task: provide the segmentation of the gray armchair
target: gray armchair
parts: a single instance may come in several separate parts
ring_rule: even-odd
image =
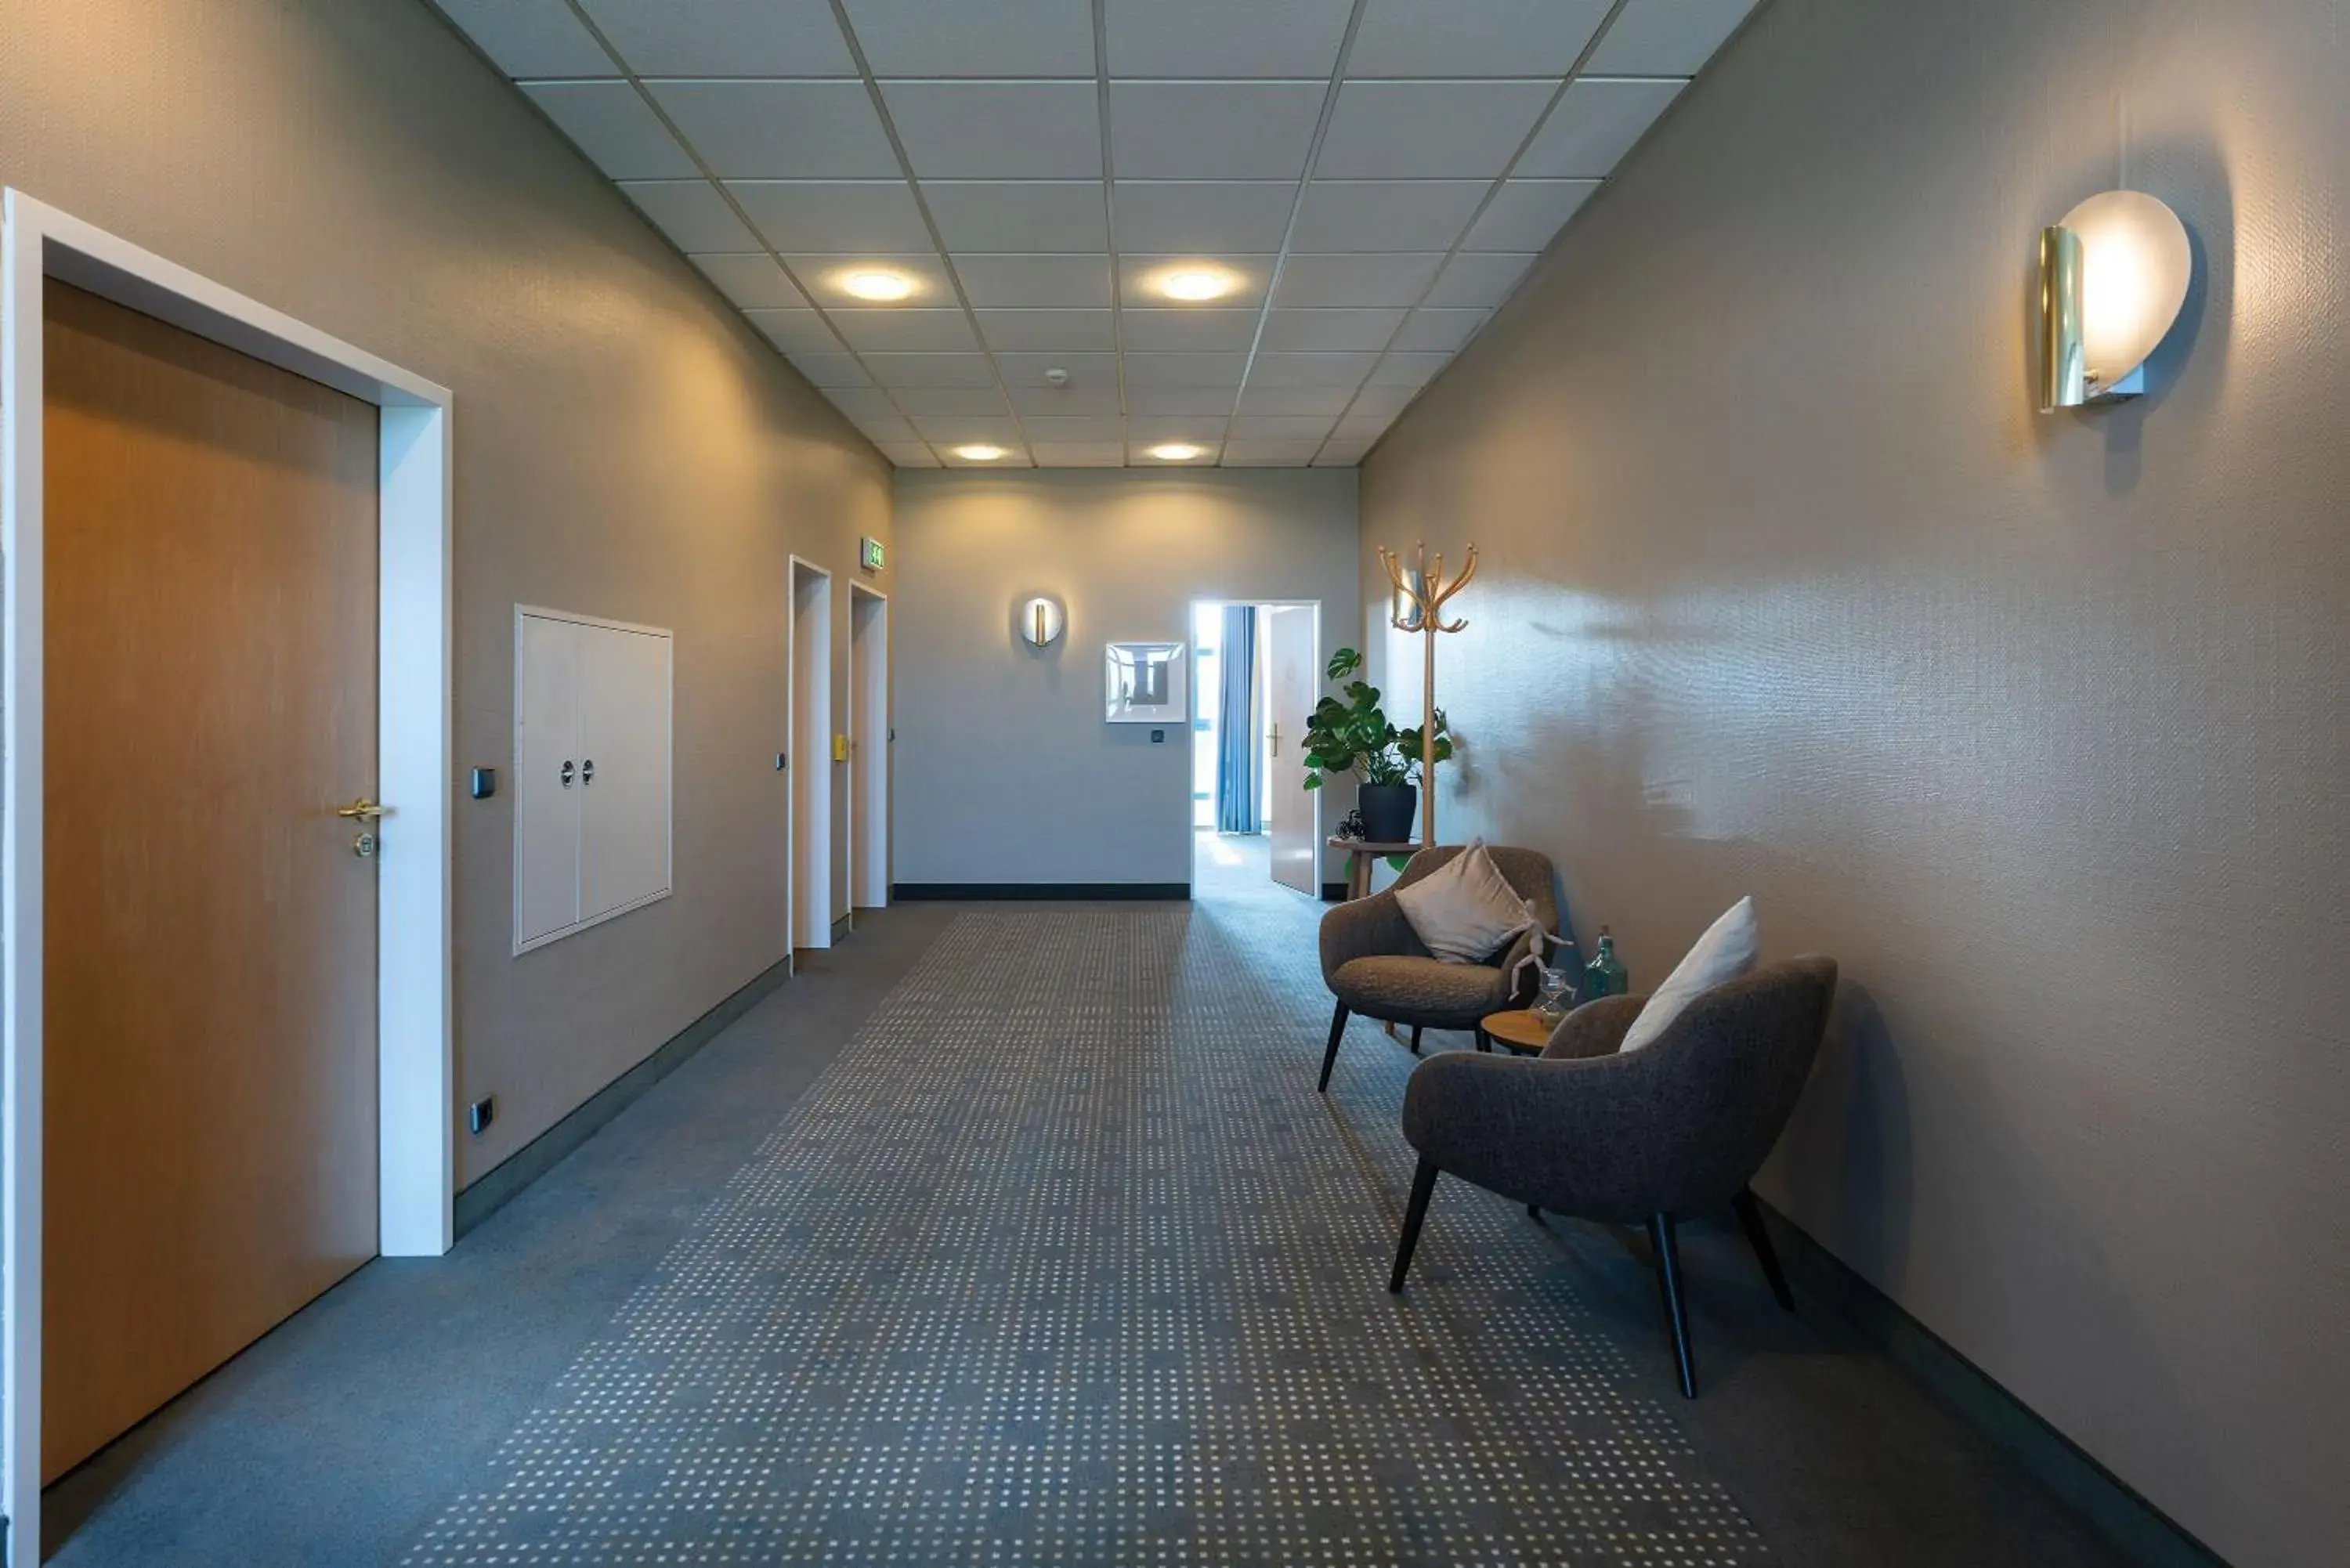
[[[1808,1075],[1827,1021],[1838,971],[1828,958],[1806,957],[1765,966],[1700,993],[1659,1038],[1627,1056],[1617,1050],[1646,997],[1611,997],[1577,1008],[1561,1023],[1540,1058],[1519,1059],[1451,1053],[1428,1059],[1410,1076],[1402,1111],[1404,1137],[1420,1153],[1388,1288],[1400,1292],[1439,1173],[1447,1172],[1539,1210],[1606,1221],[1645,1223],[1652,1243],[1682,1392],[1694,1398],[1696,1387],[1674,1231],[1677,1217],[1733,1206],[1780,1305],[1792,1310],[1791,1297],[1748,1183],[1781,1135]]]
[[[1321,969],[1336,1002],[1318,1084],[1326,1091],[1350,1012],[1411,1027],[1411,1050],[1417,1054],[1423,1027],[1478,1032],[1480,1048],[1487,1044],[1478,1025],[1488,1013],[1526,1004],[1532,994],[1532,977],[1513,981],[1513,970],[1531,947],[1532,936],[1524,933],[1489,964],[1448,963],[1433,958],[1416,935],[1390,890],[1335,907],[1325,914],[1320,929]],[[1544,931],[1557,929],[1551,861],[1534,850],[1488,846],[1488,853],[1513,890],[1532,905]],[[1414,856],[1394,885],[1400,888],[1421,879],[1461,854],[1465,846],[1426,848]]]

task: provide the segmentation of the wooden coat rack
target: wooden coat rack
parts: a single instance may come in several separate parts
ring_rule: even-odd
[[[1422,751],[1421,845],[1433,847],[1438,842],[1436,826],[1436,639],[1440,634],[1459,632],[1466,627],[1465,619],[1444,623],[1440,613],[1447,603],[1473,578],[1477,568],[1477,551],[1473,542],[1467,546],[1463,567],[1457,577],[1446,583],[1441,552],[1430,560],[1423,542],[1415,545],[1417,565],[1408,575],[1400,556],[1381,545],[1377,553],[1393,585],[1398,609],[1391,612],[1391,625],[1398,630],[1421,633],[1424,638],[1424,697],[1420,729]],[[1409,618],[1400,609],[1409,604]]]

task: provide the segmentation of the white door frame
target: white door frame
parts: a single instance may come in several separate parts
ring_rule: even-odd
[[[1193,627],[1196,623],[1196,608],[1201,605],[1243,606],[1265,609],[1309,607],[1314,613],[1313,666],[1317,674],[1323,667],[1323,601],[1317,599],[1251,597],[1247,597],[1203,595],[1190,601]],[[1316,846],[1317,884],[1326,872],[1327,849],[1322,845],[1321,816],[1322,791],[1308,792],[1315,821],[1312,836]],[[1184,793],[1184,820],[1187,844],[1193,844],[1197,829],[1193,826],[1194,802],[1188,787]],[[1192,657],[1194,688],[1192,711],[1196,719],[1199,708],[1208,694],[1199,690],[1199,660]],[[1197,857],[1195,853],[1190,862],[1186,878],[1196,888]],[[1195,724],[1191,735],[1195,772],[1199,733]],[[1187,647],[1194,640],[1187,625]]]
[[[848,584],[848,705],[845,732],[850,739],[850,779],[847,841],[850,854],[850,909],[886,908],[889,901],[890,757],[889,747],[889,595],[853,578]],[[880,652],[877,672],[857,660],[858,598],[875,600],[880,618]],[[863,734],[858,722],[870,695],[867,684],[879,679],[879,735]]]
[[[42,1274],[44,278],[57,278],[380,407],[379,790],[393,810],[379,869],[379,1251],[385,1255],[439,1255],[452,1243],[453,1159],[451,915],[452,392],[11,189],[0,193],[0,1372],[7,1415],[0,1440],[0,1493],[14,1563],[38,1560]]]
[[[831,620],[833,573],[815,562],[793,553],[788,558],[786,590],[786,753],[787,758],[786,905],[786,953],[797,948],[822,949],[831,946],[831,769],[830,675],[835,639]],[[799,631],[799,577],[803,570],[823,581],[825,679],[821,691],[824,727],[812,759],[801,744],[797,656]],[[800,940],[801,902],[799,841],[805,826],[811,845],[822,844],[823,877],[816,918],[807,921],[807,941]],[[809,823],[800,822],[801,780],[810,780],[806,797],[811,805]]]

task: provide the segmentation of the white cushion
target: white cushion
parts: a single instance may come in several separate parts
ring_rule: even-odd
[[[1681,1012],[1702,992],[1752,970],[1758,955],[1759,929],[1752,896],[1743,898],[1708,929],[1684,958],[1652,994],[1627,1032],[1619,1049],[1626,1054],[1643,1047],[1660,1036]]]
[[[1459,855],[1428,876],[1395,889],[1395,896],[1413,930],[1436,959],[1451,963],[1482,963],[1536,919],[1493,863],[1482,840],[1476,838]]]

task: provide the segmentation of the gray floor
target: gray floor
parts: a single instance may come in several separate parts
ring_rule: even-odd
[[[713,1562],[1283,1563],[2099,1563],[2114,1560],[2028,1480],[1821,1310],[1780,1314],[1729,1230],[1686,1232],[1705,1397],[1690,1405],[1674,1394],[1642,1245],[1607,1228],[1545,1222],[1455,1182],[1440,1189],[1409,1292],[1390,1299],[1381,1286],[1409,1162],[1393,1128],[1409,1056],[1370,1027],[1353,1029],[1326,1103],[1311,1093],[1325,1009],[1311,972],[1313,904],[1268,886],[1243,853],[1202,864],[1196,906],[904,906],[861,927],[439,1262],[374,1263],[49,1493],[54,1560],[68,1564]]]

